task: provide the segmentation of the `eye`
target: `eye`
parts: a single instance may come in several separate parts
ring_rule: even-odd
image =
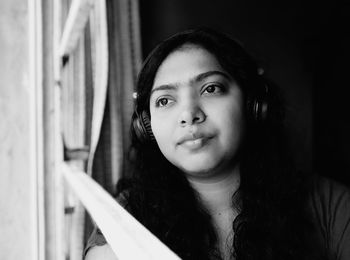
[[[165,97],[162,97],[156,100],[156,107],[163,107],[167,106],[173,102],[175,102],[169,98]]]
[[[218,94],[224,92],[224,87],[218,84],[210,84],[206,86],[203,91],[202,94],[210,95],[211,94]]]

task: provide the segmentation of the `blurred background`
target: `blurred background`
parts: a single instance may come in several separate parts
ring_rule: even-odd
[[[350,38],[349,20],[350,2],[343,0],[326,1],[306,0],[283,1],[263,0],[102,0],[0,0],[0,198],[0,259],[81,259],[83,249],[92,227],[92,221],[80,201],[83,195],[77,198],[71,194],[71,190],[81,192],[65,179],[68,184],[62,184],[60,164],[64,161],[75,165],[103,187],[109,194],[113,195],[118,178],[128,170],[125,161],[129,139],[128,131],[133,104],[132,94],[136,77],[142,61],[159,42],[179,31],[199,26],[208,26],[229,34],[240,41],[256,59],[268,77],[281,87],[286,100],[286,124],[295,162],[300,170],[326,176],[350,186],[350,125],[348,93],[349,84]],[[69,16],[71,9],[77,10],[75,20]]]

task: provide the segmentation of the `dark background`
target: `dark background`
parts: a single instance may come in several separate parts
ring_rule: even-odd
[[[218,29],[231,35],[243,43],[248,51],[253,55],[264,69],[266,75],[283,89],[287,106],[287,123],[293,151],[297,165],[301,170],[318,172],[318,174],[330,177],[350,186],[350,139],[349,135],[350,127],[348,93],[349,85],[350,35],[349,30],[350,2],[342,1],[303,1],[299,0],[287,1],[241,0],[218,0],[214,1],[204,0],[140,0],[142,47],[144,57],[163,39],[179,31],[197,26],[208,26]]]

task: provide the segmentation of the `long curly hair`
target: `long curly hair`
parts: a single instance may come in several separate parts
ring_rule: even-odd
[[[155,76],[159,67],[168,55],[188,43],[202,47],[214,55],[220,64],[237,82],[244,94],[246,105],[247,131],[240,153],[240,170],[241,179],[237,197],[232,198],[232,205],[239,208],[239,214],[232,223],[231,256],[237,260],[260,259],[311,259],[312,252],[305,236],[310,230],[311,224],[305,210],[308,193],[308,179],[294,169],[289,152],[284,129],[284,113],[283,104],[278,88],[259,73],[257,64],[238,42],[226,35],[207,28],[200,28],[179,33],[160,43],[146,59],[138,79],[135,115],[145,111],[150,117],[149,108],[150,94]],[[132,125],[131,134],[130,165],[133,169],[131,175],[120,180],[117,185],[117,196],[124,196],[126,203],[125,208],[172,250],[183,259],[221,259],[217,244],[217,235],[210,215],[202,205],[196,192],[191,186],[183,173],[165,158],[154,141],[141,141]],[[264,121],[258,121],[252,113],[251,101],[264,95],[268,105],[268,112]]]

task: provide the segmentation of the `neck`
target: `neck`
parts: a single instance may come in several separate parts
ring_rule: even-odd
[[[232,208],[232,197],[237,191],[239,187],[240,183],[240,175],[239,166],[237,166],[232,170],[225,174],[221,174],[220,176],[212,178],[197,178],[189,176],[188,175],[188,179],[191,185],[198,193],[201,200],[210,213],[215,214],[226,211]]]

